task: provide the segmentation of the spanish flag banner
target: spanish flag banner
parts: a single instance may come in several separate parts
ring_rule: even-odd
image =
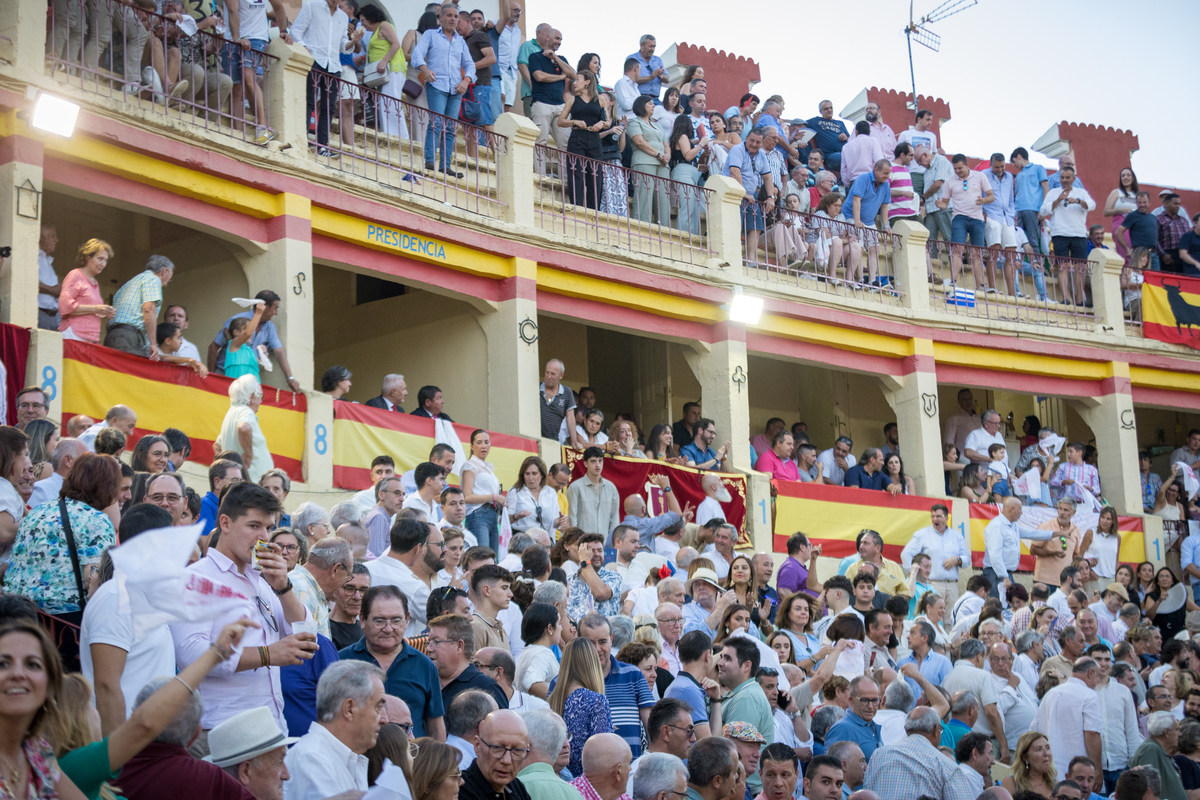
[[[635,494],[645,496],[651,514],[657,515],[667,510],[661,490],[648,482],[648,478],[653,475],[666,474],[681,509],[686,509],[689,504],[696,509],[705,497],[700,481],[705,472],[692,467],[681,466],[650,459],[605,455],[602,477],[614,483],[619,495],[619,516],[624,519],[624,502],[628,496]],[[745,476],[738,474],[717,473],[732,499],[721,504],[725,520],[735,526],[739,533],[736,548],[752,547],[746,527],[747,501]],[[563,463],[572,468],[572,480],[580,479],[587,472],[582,451],[563,446]]]
[[[1129,563],[1135,565],[1146,560],[1145,553],[1143,519],[1139,517],[1118,516],[1118,529],[1120,533],[1120,544],[1118,554],[1118,564]],[[973,567],[983,569],[984,532],[988,524],[1000,514],[1000,505],[970,503],[970,545]],[[1055,509],[1025,506],[1019,523],[1035,529],[1043,523],[1058,516]],[[1079,511],[1072,520],[1082,532],[1095,531],[1099,513]],[[1022,571],[1034,571],[1035,557],[1029,554],[1028,541],[1021,539],[1021,554],[1018,569]]]
[[[785,553],[788,536],[796,532],[804,532],[812,543],[822,545],[822,555],[840,558],[854,554],[856,537],[861,530],[870,529],[878,532],[884,540],[884,556],[898,562],[901,550],[916,530],[930,525],[930,508],[936,504],[949,505],[946,501],[932,498],[903,495],[892,496],[889,492],[793,481],[773,480],[777,491],[774,548],[776,552]]]
[[[202,379],[186,367],[154,361],[90,343],[63,340],[62,423],[81,413],[101,421],[110,407],[120,404],[128,405],[137,415],[137,427],[127,446],[131,450],[140,436],[160,433],[168,427],[179,428],[190,437],[192,450],[188,460],[205,465],[211,464],[216,439],[230,405],[228,394],[231,379],[214,374]],[[276,467],[285,470],[293,480],[301,481],[307,401],[303,394],[264,386],[264,398],[258,412],[258,420]]]
[[[429,460],[430,451],[437,442],[434,420],[338,400],[334,400],[333,456],[334,460],[333,483],[336,488],[360,490],[372,487],[370,468],[371,462],[377,455],[386,454],[394,459],[397,474],[401,474]],[[535,439],[490,432],[491,450],[486,460],[494,465],[496,475],[505,489],[516,482],[522,462],[529,456],[538,454],[538,443]],[[461,442],[464,453],[470,454],[470,437],[475,427],[453,423],[453,429]],[[457,478],[451,475],[451,483],[458,483]]]
[[[1143,329],[1146,337],[1170,343],[1181,344],[1200,349],[1200,279],[1155,271],[1145,271],[1141,293]]]

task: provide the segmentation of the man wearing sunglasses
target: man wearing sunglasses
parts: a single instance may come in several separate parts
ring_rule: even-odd
[[[951,240],[954,244],[966,244],[969,238],[971,245],[979,249],[971,252],[971,260],[976,289],[985,288],[981,252],[985,245],[984,206],[995,202],[995,194],[989,181],[982,173],[969,169],[966,155],[957,154],[951,159],[955,178],[946,180],[941,189],[940,198],[935,202],[941,211],[952,207]],[[950,286],[956,285],[961,263],[961,250],[952,249]],[[994,286],[987,289],[994,293]]]
[[[495,800],[498,794],[508,800],[530,800],[530,795],[517,776],[530,752],[529,735],[525,724],[516,712],[503,709],[491,713],[480,723],[475,744],[476,759],[462,774],[463,783],[459,790],[459,800]]]

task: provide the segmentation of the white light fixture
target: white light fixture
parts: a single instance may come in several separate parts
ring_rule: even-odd
[[[68,138],[72,136],[80,108],[78,104],[44,92],[38,92],[30,120],[30,124],[33,128]]]
[[[764,306],[764,300],[760,297],[756,297],[743,294],[741,286],[736,285],[732,286],[732,301],[729,307],[729,317],[731,321],[749,325],[758,325]]]

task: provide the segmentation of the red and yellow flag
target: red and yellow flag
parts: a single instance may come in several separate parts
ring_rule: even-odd
[[[213,374],[203,379],[186,367],[153,361],[91,343],[63,341],[62,424],[79,413],[101,421],[110,407],[120,404],[128,405],[137,415],[137,427],[127,446],[131,449],[143,434],[159,434],[168,427],[177,427],[190,437],[192,449],[189,460],[206,465],[211,464],[214,443],[230,405],[228,391],[231,379]],[[258,420],[276,468],[284,469],[293,480],[301,481],[307,399],[303,394],[264,386],[264,398],[258,412]]]
[[[1142,517],[1118,516],[1118,530],[1120,534],[1120,542],[1118,555],[1118,564],[1125,563],[1136,565],[1145,560],[1144,528]],[[1000,512],[1000,506],[991,504],[970,503],[970,535],[968,543],[972,552],[973,567],[983,569],[984,533],[987,524],[997,517]],[[1033,571],[1035,567],[1035,556],[1029,554],[1029,541],[1021,539],[1021,553],[1018,569],[1022,571]],[[1075,521],[1083,531],[1085,527],[1077,515]],[[1033,521],[1022,517],[1021,524],[1029,524]]]
[[[370,470],[371,461],[380,454],[390,455],[394,459],[397,474],[401,474],[421,463],[429,460],[430,451],[436,443],[434,420],[339,400],[335,400],[333,442],[334,472],[334,487],[353,490],[369,489],[372,484]],[[517,480],[521,464],[527,456],[538,455],[538,442],[533,439],[490,432],[491,450],[486,460],[494,465],[496,474],[505,490]],[[454,430],[469,456],[470,436],[475,427],[453,423]],[[451,482],[457,484],[457,477],[450,476]]]
[[[1200,349],[1200,279],[1155,271],[1145,271],[1141,295],[1143,327],[1145,337],[1170,343],[1181,344]]]

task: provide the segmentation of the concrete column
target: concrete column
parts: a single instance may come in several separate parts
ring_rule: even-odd
[[[746,474],[747,488],[747,497],[746,522],[753,552],[772,553],[774,548],[773,532],[771,521],[771,479],[768,473],[750,472]],[[789,535],[796,531],[782,531]]]
[[[271,220],[268,230],[269,241],[265,252],[247,255],[235,252],[247,278],[249,296],[268,288],[281,297],[280,311],[273,321],[277,328],[293,375],[303,388],[315,387],[313,356],[313,276],[311,234],[311,200],[298,194],[283,193],[277,196],[278,206],[277,216]],[[262,373],[263,384],[287,389],[286,376],[276,363],[275,371]]]
[[[38,265],[37,261],[42,197],[43,143],[30,135],[25,123],[10,114],[0,122],[11,134],[0,138],[0,244],[12,246],[12,254],[0,269],[0,321],[26,328],[37,328]],[[18,4],[23,8],[28,4]]]
[[[926,339],[912,339],[913,354],[904,360],[903,369],[907,373],[900,377],[884,376],[879,378],[884,394],[896,417],[901,454],[904,461],[905,473],[913,478],[917,494],[930,497],[945,497],[939,420],[938,393],[932,342]]]
[[[307,391],[307,411],[305,421],[305,443],[302,467],[306,483],[309,491],[328,491],[332,489],[333,471],[333,428],[334,422],[332,397],[323,393]]]
[[[713,419],[717,434],[712,446],[715,451],[727,440],[731,445],[724,468],[728,471],[750,471],[749,420],[747,357],[744,325],[725,321],[717,325],[718,340],[710,345],[697,343],[694,349],[685,349],[683,354],[701,386],[701,400],[705,418]]]
[[[903,220],[893,225],[893,231],[901,236],[901,246],[895,257],[895,275],[901,291],[901,307],[917,311],[927,311],[930,307],[930,295],[928,287],[927,256],[926,245],[928,241],[928,230],[922,225],[907,220]],[[908,467],[906,459],[906,472]]]
[[[31,332],[31,338],[26,367],[25,386],[38,385],[48,396],[50,406],[48,414],[48,418],[56,422],[60,421],[62,411],[63,375],[62,363],[63,357],[62,335],[56,331],[42,330],[34,327]]]
[[[1122,514],[1139,515],[1143,513],[1138,455],[1139,451],[1132,398],[1129,365],[1125,362],[1110,362],[1110,376],[1102,382],[1103,394],[1097,397],[1067,401],[1080,415],[1093,432],[1099,456],[1099,472],[1103,496]]]
[[[267,79],[269,106],[267,114],[270,125],[277,135],[273,148],[291,148],[292,155],[299,158],[308,157],[306,90],[313,58],[306,49],[298,45],[289,45],[279,37],[268,43],[267,54],[279,59],[269,64]]]
[[[709,241],[718,266],[740,275],[743,267],[743,247],[741,239],[741,220],[740,211],[741,203],[745,196],[745,190],[741,184],[728,177],[716,175],[710,177],[705,184],[705,188],[714,191],[714,197],[707,213]]]
[[[1163,538],[1163,530],[1162,519],[1153,515],[1144,515],[1142,518],[1143,522],[1144,534],[1145,560],[1154,563],[1156,570],[1166,565],[1165,559],[1166,550]]]
[[[46,4],[37,0],[7,0],[0,4],[0,57],[12,64],[8,71],[12,74],[31,73],[43,74],[44,70],[44,60],[46,53],[47,13]]]
[[[1096,247],[1088,258],[1092,267],[1091,284],[1095,317],[1095,324],[1097,333],[1125,338],[1123,292],[1120,286],[1120,276],[1125,261],[1113,251]]]
[[[493,125],[497,133],[507,138],[507,148],[498,153],[497,170],[498,197],[503,221],[533,228],[535,224],[534,144],[538,135],[538,128],[528,118],[510,112],[501,115]]]
[[[538,362],[538,342],[536,293],[537,263],[528,259],[514,258],[514,276],[500,281],[501,296],[506,298],[499,302],[495,311],[476,314],[487,339],[489,365],[487,382],[488,412],[487,427],[491,430],[541,439],[540,407],[536,387],[540,381],[541,367]]]

